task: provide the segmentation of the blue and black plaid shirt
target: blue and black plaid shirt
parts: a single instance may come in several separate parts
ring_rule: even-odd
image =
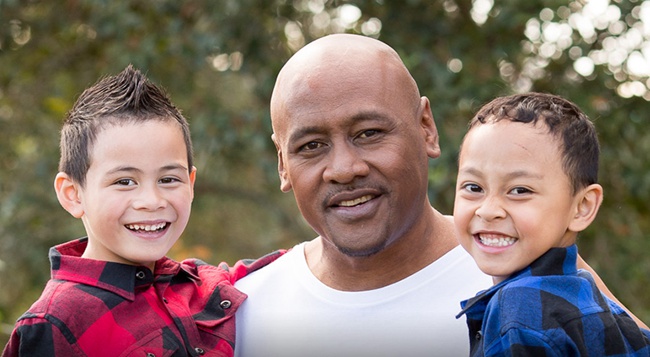
[[[573,245],[567,248],[554,248],[539,258],[528,267],[500,283],[460,303],[463,309],[456,318],[466,314],[469,329],[471,356],[650,356],[650,331],[639,328],[631,317],[618,305],[600,293],[589,272],[576,269],[577,247]]]

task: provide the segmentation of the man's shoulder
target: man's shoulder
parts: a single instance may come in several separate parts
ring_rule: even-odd
[[[430,265],[444,272],[444,274],[454,279],[462,279],[477,280],[483,285],[488,284],[484,287],[486,288],[492,284],[491,277],[481,271],[474,260],[469,253],[460,246],[456,246]]]
[[[184,259],[181,263],[182,268],[192,275],[196,275],[202,280],[216,284],[225,283],[233,284],[239,280],[264,267],[273,262],[286,253],[286,250],[281,249],[266,254],[256,259],[241,259],[231,266],[227,262],[222,262],[216,265],[209,264],[199,259],[193,258]]]
[[[253,269],[247,270],[247,273],[236,279],[235,284],[236,288],[245,290],[251,287],[266,283],[275,285],[278,281],[282,280],[298,267],[301,257],[304,261],[304,251],[301,243],[290,249],[273,252],[269,262],[269,256],[262,257],[263,261],[253,260],[258,262],[252,266]],[[250,260],[241,260],[242,264],[250,264]],[[304,265],[306,266],[306,260]]]

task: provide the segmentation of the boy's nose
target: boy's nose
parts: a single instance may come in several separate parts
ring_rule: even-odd
[[[487,196],[483,201],[475,212],[476,216],[477,216],[486,221],[489,221],[500,218],[504,218],[506,216],[506,212],[503,207],[499,198]]]
[[[149,210],[154,211],[166,207],[167,201],[162,193],[157,187],[142,187],[138,196],[134,201],[134,208],[139,209]]]

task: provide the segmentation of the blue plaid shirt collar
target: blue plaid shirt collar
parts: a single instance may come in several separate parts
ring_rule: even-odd
[[[532,276],[571,275],[577,274],[577,257],[578,253],[577,246],[574,244],[565,248],[552,248],[528,266],[520,271],[513,274],[507,279],[485,290],[480,292],[472,298],[461,302],[462,311],[455,318],[459,318],[464,314],[473,315],[477,314],[482,315],[491,297],[503,286],[513,281]],[[474,312],[467,313],[471,310]]]

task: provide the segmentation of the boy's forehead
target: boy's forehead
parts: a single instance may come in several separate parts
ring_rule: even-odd
[[[491,120],[489,118],[483,122],[478,122],[468,130],[465,137],[463,147],[468,142],[474,140],[476,135],[483,135],[487,132],[505,132],[510,133],[508,141],[516,142],[524,136],[528,136],[532,135],[538,138],[538,140],[547,138],[555,144],[557,150],[561,150],[562,143],[560,139],[550,131],[547,125],[544,121],[539,120],[535,122],[526,122],[514,121],[508,118],[499,117],[493,116]]]
[[[502,162],[506,165],[511,165],[518,161],[524,162],[528,166],[550,161],[559,161],[562,149],[559,142],[549,133],[547,129],[530,123],[513,122],[509,120],[480,124],[469,130],[462,145],[459,160],[461,166],[467,159],[475,164],[477,156],[483,158],[488,157],[495,162]],[[486,162],[480,164],[493,165]]]
[[[143,171],[158,171],[162,167],[182,167],[191,170],[186,143],[182,131],[177,124],[169,121],[148,121],[146,122],[134,122],[108,126],[98,134],[93,144],[89,149],[89,167],[86,175],[105,175],[119,168],[129,167]]]
[[[89,151],[92,157],[96,147],[101,146],[111,146],[116,140],[121,139],[125,136],[132,136],[137,142],[137,139],[144,139],[144,135],[150,136],[169,128],[174,128],[175,135],[181,140],[175,142],[183,143],[184,149],[187,149],[185,143],[183,131],[180,125],[172,119],[161,117],[160,119],[142,120],[143,121],[131,120],[116,120],[105,121],[101,126],[97,128],[93,142],[89,147]],[[158,141],[159,144],[164,145],[163,142]]]

